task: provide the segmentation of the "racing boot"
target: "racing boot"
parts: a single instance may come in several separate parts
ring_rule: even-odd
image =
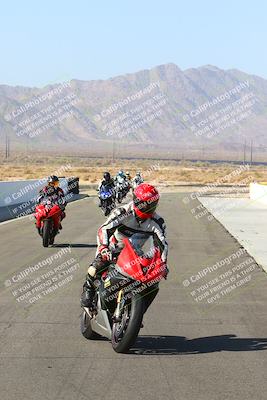
[[[83,286],[83,291],[81,297],[81,306],[84,307],[92,308],[93,304],[93,300],[95,295],[96,289],[96,284],[95,286],[97,274],[101,273],[102,271],[108,267],[109,263],[109,261],[105,260],[103,260],[103,256],[100,254],[98,254],[88,269],[88,273],[86,277],[86,280]]]
[[[93,301],[95,294],[95,287],[94,282],[95,278],[90,275],[89,276],[89,272],[86,277],[86,280],[83,286],[83,290],[81,296],[81,307],[88,307],[86,308],[92,309],[93,307]]]

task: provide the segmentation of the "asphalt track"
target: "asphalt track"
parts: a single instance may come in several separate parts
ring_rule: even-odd
[[[63,231],[57,238],[56,247],[44,249],[32,223],[28,217],[0,225],[1,250],[0,325],[0,400],[75,400],[94,399],[111,400],[115,399],[218,400],[262,400],[267,398],[266,367],[267,329],[267,275],[257,266],[249,283],[211,304],[196,302],[190,293],[192,285],[187,287],[183,283],[207,266],[211,266],[233,253],[237,252],[240,247],[234,238],[216,221],[209,222],[205,217],[196,219],[190,210],[198,204],[197,200],[184,205],[185,194],[163,194],[159,211],[167,222],[170,250],[169,259],[170,273],[167,281],[162,282],[160,293],[146,315],[136,346],[129,355],[116,354],[107,340],[92,342],[82,338],[79,329],[79,303],[80,289],[88,262],[94,256],[96,241],[96,229],[104,219],[93,198],[82,199],[69,205]],[[37,299],[39,291],[35,291],[36,301],[30,304],[29,298],[19,297],[27,292],[24,286],[37,287],[41,282],[49,288],[48,282],[51,269],[63,285]],[[34,272],[25,275],[27,268],[49,258]],[[62,268],[62,263],[71,259],[73,270],[69,266]],[[246,260],[250,257],[245,253],[241,260]]]

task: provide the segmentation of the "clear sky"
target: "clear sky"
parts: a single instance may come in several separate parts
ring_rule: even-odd
[[[235,68],[267,78],[267,57],[266,53],[267,31],[267,0],[182,0],[58,0],[0,0],[0,84],[35,86],[41,86],[74,78],[83,80],[104,79],[121,74],[132,72],[166,63],[173,62],[183,69],[210,64],[226,69]]]

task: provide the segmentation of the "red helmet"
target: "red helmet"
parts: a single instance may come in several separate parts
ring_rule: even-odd
[[[151,185],[146,183],[143,183],[138,186],[135,188],[133,196],[134,210],[137,216],[142,219],[146,219],[151,218],[156,209],[159,199],[159,194],[157,190],[154,186]]]

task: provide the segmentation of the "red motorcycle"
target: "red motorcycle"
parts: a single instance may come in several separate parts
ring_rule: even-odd
[[[158,291],[158,284],[161,279],[167,277],[168,270],[167,265],[162,262],[160,250],[155,244],[152,236],[145,233],[136,233],[129,239],[124,239],[124,246],[119,255],[109,267],[95,282],[96,292],[92,308],[84,308],[81,317],[81,331],[84,337],[88,339],[97,339],[99,334],[110,339],[114,350],[119,353],[125,353],[134,345],[140,329],[142,326],[142,320],[144,314],[154,299]]]
[[[46,200],[37,205],[35,210],[36,226],[41,237],[42,237],[43,245],[44,247],[48,247],[50,245],[54,244],[54,240],[57,233],[58,233],[61,222],[62,216],[62,211],[58,204],[53,204],[50,200]]]

